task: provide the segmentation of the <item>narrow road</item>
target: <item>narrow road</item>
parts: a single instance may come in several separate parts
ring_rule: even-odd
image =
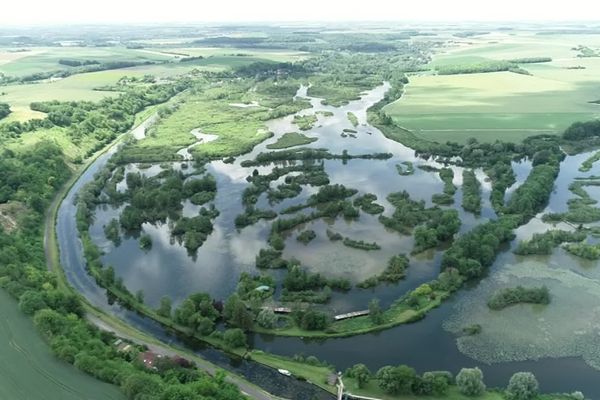
[[[58,247],[55,231],[55,225],[57,212],[65,196],[74,184],[89,166],[93,164],[97,157],[114,146],[126,135],[132,134],[138,136],[145,130],[146,126],[155,120],[155,113],[129,132],[122,135],[103,151],[90,160],[69,179],[56,195],[46,213],[44,224],[44,246],[47,268],[57,274],[62,274]],[[126,328],[121,327],[117,321],[113,321],[109,316],[104,319],[87,311],[86,319],[92,324],[103,330],[115,333],[118,336],[138,344],[146,346],[155,353],[167,356],[179,356],[194,361],[198,368],[212,375],[220,368],[190,352],[177,349],[152,338],[130,326]],[[238,376],[228,373],[226,380],[237,386],[242,393],[254,399],[261,400],[283,400],[278,397],[270,394]],[[93,309],[92,305],[86,304],[87,308]],[[94,309],[98,314],[103,312]],[[65,285],[69,284],[65,280]]]
[[[92,324],[103,330],[111,332],[120,337],[126,339],[135,343],[147,346],[149,350],[157,354],[170,357],[179,356],[195,362],[198,368],[213,376],[219,368],[205,360],[193,354],[151,341],[144,340],[139,337],[135,337],[124,330],[101,319],[93,315],[88,313],[86,318]],[[242,379],[234,375],[228,374],[226,380],[239,388],[241,392],[253,399],[262,400],[284,400],[272,395]]]

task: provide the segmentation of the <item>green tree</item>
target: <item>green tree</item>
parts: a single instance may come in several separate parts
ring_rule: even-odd
[[[136,299],[137,302],[143,304],[144,302],[144,291],[141,289],[137,291],[135,295]]]
[[[257,323],[262,327],[267,329],[271,329],[275,327],[278,319],[275,313],[270,309],[267,308],[260,311],[257,317]]]
[[[429,391],[423,394],[432,394],[442,396],[446,394],[448,390],[449,386],[452,381],[452,375],[448,372],[425,372],[422,377],[423,382],[425,387],[427,387]]]
[[[371,378],[371,373],[369,369],[363,364],[355,364],[351,369],[350,376],[355,379],[358,388],[363,388],[368,383]]]
[[[539,385],[537,380],[533,374],[529,372],[517,372],[510,379],[506,392],[506,396],[508,400],[531,400],[537,397],[539,389]]]
[[[382,324],[384,321],[383,313],[380,306],[379,301],[378,299],[372,299],[369,303],[369,316],[373,324],[378,325]]]
[[[171,299],[167,296],[163,296],[160,300],[160,304],[158,309],[157,310],[157,314],[163,317],[170,318],[171,318],[171,313],[172,303]]]
[[[21,295],[19,299],[19,307],[21,311],[28,315],[33,315],[37,311],[47,307],[46,303],[44,299],[43,293],[33,290],[28,290]]]
[[[301,328],[307,330],[324,330],[329,324],[329,317],[325,313],[315,310],[307,310],[302,316],[300,323]]]
[[[404,365],[397,366],[399,367],[386,366],[381,368],[376,375],[380,388],[389,394],[412,394],[412,386],[416,379],[416,374],[415,370]]]
[[[460,392],[465,395],[474,397],[482,395],[485,391],[486,387],[483,381],[483,374],[481,370],[477,368],[464,368],[460,370],[456,377],[456,384]]]
[[[158,376],[145,373],[135,373],[126,377],[121,385],[121,387],[128,399],[144,398],[143,395],[155,395],[162,392],[162,384]]]
[[[238,348],[246,346],[247,340],[245,333],[240,329],[236,328],[226,330],[223,336],[224,341],[227,346],[231,348]]]
[[[233,294],[233,295],[229,297],[224,306],[223,313],[224,318],[232,325],[240,328],[244,330],[250,330],[253,325],[254,316],[252,312],[248,310],[245,303],[241,300],[237,294]]]

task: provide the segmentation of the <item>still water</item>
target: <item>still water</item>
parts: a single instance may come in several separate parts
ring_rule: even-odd
[[[531,261],[557,270],[565,269],[595,281],[598,264],[585,263],[558,250],[549,258],[534,260],[515,257],[508,248],[497,260],[482,283],[462,291],[418,323],[401,326],[375,334],[321,341],[256,335],[251,339],[256,348],[284,355],[298,354],[315,355],[343,369],[360,361],[375,370],[383,365],[405,363],[420,371],[444,369],[456,372],[462,367],[476,365],[483,369],[488,386],[505,386],[513,372],[524,370],[536,373],[544,391],[582,391],[593,398],[600,396],[600,372],[585,364],[583,350],[551,352],[556,344],[525,354],[527,359],[507,355],[510,343],[526,347],[531,337],[516,337],[515,332],[523,331],[532,311],[530,306],[516,307],[508,313],[491,317],[482,306],[489,291],[522,278],[517,273],[520,265],[529,271]],[[172,240],[167,224],[144,225],[143,231],[153,237],[153,248],[149,251],[141,250],[136,238],[125,238],[118,247],[104,238],[103,225],[119,215],[120,208],[105,207],[98,210],[90,234],[104,252],[103,262],[112,266],[131,291],[143,290],[147,304],[155,307],[162,296],[168,295],[177,303],[193,292],[203,291],[223,300],[232,293],[242,272],[256,273],[255,256],[265,244],[271,222],[263,221],[241,230],[235,229],[234,218],[242,211],[241,196],[253,168],[242,168],[240,162],[253,158],[284,133],[298,130],[290,116],[267,123],[275,135],[230,165],[217,160],[208,165],[208,171],[217,179],[218,191],[214,204],[221,213],[215,221],[213,233],[195,255],[191,256],[181,245]],[[327,149],[332,153],[358,154],[388,152],[394,156],[387,160],[326,160],[323,164],[331,182],[358,189],[362,193],[374,193],[388,216],[394,209],[385,199],[389,193],[405,190],[415,199],[422,200],[432,207],[431,195],[442,192],[443,184],[437,173],[420,170],[419,165],[441,166],[433,161],[418,159],[413,150],[386,138],[366,121],[366,109],[381,98],[389,86],[385,84],[365,94],[361,99],[339,108],[320,105],[319,99],[310,99],[314,107],[299,114],[311,114],[317,111],[331,111],[333,116],[319,115],[314,128],[304,133],[317,139],[310,147]],[[333,277],[345,277],[356,283],[382,271],[391,255],[410,252],[413,244],[411,237],[386,230],[374,217],[361,212],[359,220],[350,222],[342,219],[313,221],[291,233],[286,240],[284,258],[295,257],[309,270]],[[135,324],[157,334],[161,329],[106,302],[103,293],[84,272],[81,251],[76,242],[72,196],[107,160],[100,158],[78,182],[61,207],[58,226],[61,256],[71,282],[90,299]],[[336,313],[365,308],[370,299],[377,297],[385,307],[410,289],[437,276],[442,251],[433,251],[412,258],[406,279],[394,285],[381,285],[373,289],[353,289],[347,293],[335,293],[328,307]],[[564,160],[547,211],[557,212],[566,211],[566,202],[572,195],[567,188],[574,177],[598,174],[598,166],[588,173],[578,173],[577,168],[589,154],[581,154]],[[490,185],[483,171],[475,170],[482,187],[482,214],[477,216],[464,212],[460,206],[462,195],[462,168],[452,166],[457,191],[453,207],[459,211],[462,222],[461,232],[496,216],[489,203]],[[535,321],[555,320],[558,311],[579,304],[565,302],[565,281],[554,276],[538,275],[526,279],[547,284],[558,296],[546,310],[535,310]],[[326,228],[352,238],[378,242],[382,250],[368,252],[349,248],[326,239]],[[259,200],[258,207],[278,210],[303,202],[319,188],[305,187],[299,197],[270,205],[264,194]],[[466,322],[483,324],[485,334],[469,343],[453,334],[457,326]],[[525,161],[512,163],[517,181],[507,192],[507,199],[527,177],[532,163]],[[538,218],[517,230],[517,241],[548,229]],[[317,238],[306,246],[295,240],[296,234],[306,228],[315,230]],[[399,176],[395,165],[405,161],[415,163],[415,174]],[[565,335],[549,331],[548,336],[564,345]],[[194,215],[199,208],[188,203],[184,208],[184,215]],[[349,110],[358,117],[359,126],[353,127],[347,117]],[[151,175],[159,173],[162,167],[155,165],[141,172]],[[355,137],[342,137],[343,129],[356,129]],[[482,342],[492,351],[484,355],[474,349],[482,349]],[[586,340],[586,351],[595,351],[594,343]],[[514,327],[493,335],[497,326]],[[203,350],[212,357],[218,359],[215,350]],[[271,167],[258,167],[261,174],[268,173]],[[127,171],[138,171],[137,165],[128,165]],[[275,270],[274,277],[280,281],[282,274]],[[595,332],[590,326],[584,333]],[[298,94],[305,97],[305,87]],[[258,367],[250,364],[248,371]],[[594,197],[599,191],[589,191]]]

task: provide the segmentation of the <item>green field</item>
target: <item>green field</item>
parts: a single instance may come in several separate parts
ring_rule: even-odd
[[[48,346],[36,332],[30,319],[19,311],[16,303],[4,290],[0,290],[0,353],[2,360],[0,364],[0,398],[15,400],[46,400],[50,399],[71,400],[97,400],[124,399],[118,388],[101,382],[79,371],[72,366],[62,362],[55,357]]]
[[[589,102],[600,99],[600,83],[597,79],[600,69],[600,58],[578,58],[571,48],[587,37],[576,38],[568,45],[568,38],[551,36],[512,38],[492,43],[464,45],[435,57],[431,65],[465,65],[494,60],[501,60],[525,57],[555,57],[552,62],[536,64],[521,64],[531,75],[504,72],[446,75],[423,74],[412,76],[402,98],[386,107],[386,111],[398,125],[429,140],[444,142],[449,140],[464,143],[470,136],[482,141],[506,140],[519,141],[528,136],[538,134],[559,134],[574,121],[587,120],[600,116],[600,106]],[[568,69],[576,66],[585,67],[581,69]]]
[[[9,85],[0,88],[0,101],[7,103],[11,106],[12,113],[7,117],[5,121],[25,121],[32,118],[43,118],[45,114],[33,111],[29,107],[32,102],[57,100],[62,101],[78,101],[82,100],[97,101],[107,96],[114,96],[119,93],[93,90],[104,85],[115,84],[123,75],[136,76],[144,73],[132,73],[121,70],[111,70],[84,74],[74,75],[58,81],[33,84]]]
[[[11,52],[6,49],[0,49],[0,73],[9,76],[23,76],[40,72],[66,70],[72,68],[58,63],[61,58],[81,60],[116,61],[169,61],[171,62],[73,75],[56,81],[45,81],[38,83],[9,85],[0,87],[0,102],[8,103],[11,107],[12,113],[2,122],[25,121],[32,118],[43,118],[44,114],[30,110],[29,106],[31,102],[57,100],[62,101],[97,101],[107,96],[113,96],[119,93],[94,90],[100,87],[115,84],[121,77],[142,77],[146,75],[153,75],[159,78],[167,78],[188,73],[195,69],[206,71],[219,71],[261,61],[285,62],[298,60],[306,57],[306,53],[285,51],[248,50],[212,48],[153,48],[132,50],[124,48],[52,47],[48,48],[33,48],[26,52]],[[180,56],[174,53],[205,57],[205,58],[189,62],[179,62]]]
[[[172,59],[172,55],[152,53],[137,49],[129,49],[122,47],[77,47],[60,47],[32,48],[25,52],[15,53],[11,53],[6,50],[0,50],[0,60],[4,59],[10,62],[4,62],[0,61],[0,73],[10,76],[24,76],[42,72],[65,70],[73,68],[65,65],[59,64],[59,59],[93,60],[101,62],[130,61],[142,62],[147,61],[164,61]]]

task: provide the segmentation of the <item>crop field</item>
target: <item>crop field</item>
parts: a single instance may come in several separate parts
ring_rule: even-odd
[[[82,100],[97,101],[107,96],[113,96],[119,94],[115,92],[98,91],[94,89],[104,85],[115,84],[123,75],[134,76],[143,76],[143,72],[132,73],[121,70],[104,71],[75,75],[52,82],[26,84],[3,86],[0,91],[0,101],[7,103],[11,106],[12,113],[7,117],[7,121],[25,121],[32,118],[43,118],[44,114],[30,110],[31,102],[56,100],[63,101],[78,101]]]
[[[87,48],[58,48],[36,49],[26,52],[10,52],[6,50],[0,50],[0,74],[19,76],[51,70],[62,70],[71,68],[57,63],[60,58],[71,58],[79,60],[120,60],[143,61],[147,60],[160,61],[170,60],[174,62],[138,66],[134,67],[73,75],[63,79],[38,83],[7,85],[0,90],[0,102],[8,103],[13,111],[5,121],[25,121],[32,118],[43,118],[44,114],[30,110],[30,103],[38,101],[78,101],[82,100],[97,101],[107,96],[113,96],[119,93],[96,90],[101,86],[114,85],[121,77],[141,77],[145,75],[153,75],[159,78],[166,78],[188,73],[194,69],[210,71],[220,71],[260,61],[292,61],[305,57],[305,53],[278,51],[238,50],[234,49],[204,48],[152,49],[135,50],[112,48],[107,49]],[[205,58],[188,62],[179,62],[178,55],[201,56]]]
[[[412,76],[403,97],[387,107],[386,111],[398,125],[429,140],[444,142],[449,140],[463,143],[472,136],[481,141],[508,140],[517,142],[528,136],[538,134],[558,134],[575,121],[592,119],[600,116],[600,106],[591,102],[600,99],[600,84],[596,78],[600,72],[600,58],[588,57],[576,57],[577,51],[571,49],[588,36],[575,38],[570,42],[564,37],[555,38],[550,35],[541,37],[541,43],[531,39],[505,43],[481,44],[460,47],[435,58],[430,66],[451,65],[466,65],[495,60],[505,60],[528,57],[553,57],[552,62],[535,64],[519,64],[532,75],[503,72],[445,75],[425,74]]]
[[[16,302],[4,291],[0,289],[0,352],[2,359],[0,366],[0,399],[16,399],[39,400],[53,399],[70,400],[115,400],[124,398],[117,387],[103,383],[65,363],[57,359],[51,352],[49,347],[36,332],[30,319],[24,315],[18,310]]]
[[[129,49],[117,47],[50,47],[46,48],[34,48],[30,50],[22,52],[12,53],[6,50],[0,51],[0,54],[9,54],[7,55],[0,55],[0,59],[7,58],[12,55],[12,60],[6,63],[0,62],[0,73],[11,76],[23,76],[43,72],[65,70],[73,68],[65,65],[59,64],[59,59],[92,60],[103,62],[126,61],[135,61],[139,62],[148,61],[165,61],[173,58],[172,55],[152,53],[147,52],[137,49]]]

